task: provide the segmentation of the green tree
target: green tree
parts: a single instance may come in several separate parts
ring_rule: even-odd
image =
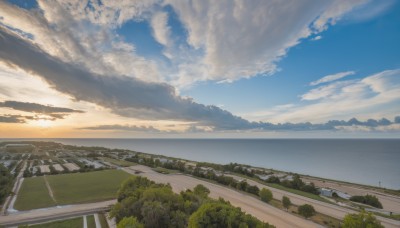
[[[353,196],[349,199],[352,201],[361,203],[365,204],[378,208],[383,208],[381,203],[377,197],[372,195],[368,195],[368,194],[365,196],[361,196],[355,195],[357,196]]]
[[[308,218],[314,215],[315,215],[316,212],[313,206],[308,204],[305,204],[298,207],[298,213],[303,216],[303,217]]]
[[[273,197],[273,195],[271,191],[268,189],[264,188],[260,190],[259,195],[262,201],[267,202],[267,203],[271,201]]]
[[[194,188],[194,194],[204,198],[208,197],[208,196],[210,192],[210,190],[203,185],[199,184]]]
[[[385,226],[382,226],[378,220],[371,214],[373,213],[368,213],[364,211],[362,211],[358,214],[349,214],[344,217],[342,228],[382,228]]]
[[[287,211],[291,205],[291,201],[290,200],[287,196],[283,196],[282,198],[282,202],[283,206]]]
[[[124,218],[118,223],[117,228],[144,228],[144,225],[140,223],[137,219],[137,218],[130,216],[132,217],[126,217]]]
[[[219,202],[206,203],[201,206],[197,211],[190,216],[189,221],[188,228],[210,227],[271,227],[268,223],[264,223],[252,216],[242,212],[240,208],[236,208],[227,203],[219,201]]]

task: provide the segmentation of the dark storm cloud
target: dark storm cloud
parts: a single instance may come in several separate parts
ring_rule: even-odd
[[[25,123],[25,117],[18,115],[0,115],[0,123]]]
[[[168,84],[158,83],[150,83],[124,76],[115,77],[113,76],[100,76],[92,73],[77,65],[63,62],[43,52],[40,48],[16,35],[10,33],[1,28],[0,31],[0,60],[8,64],[15,65],[26,71],[40,76],[55,89],[71,96],[78,100],[83,100],[94,103],[109,108],[113,112],[123,116],[147,119],[167,119],[193,121],[203,125],[207,125],[214,126],[219,129],[248,129],[252,125],[250,122],[232,114],[215,106],[208,106],[194,102],[191,99],[183,98],[177,95],[174,88]]]
[[[61,117],[60,113],[83,113],[83,111],[71,109],[69,108],[57,107],[45,105],[34,103],[25,102],[13,101],[3,101],[5,102],[0,102],[0,107],[4,107],[9,108],[16,110],[35,113],[46,114],[54,114],[54,117]]]

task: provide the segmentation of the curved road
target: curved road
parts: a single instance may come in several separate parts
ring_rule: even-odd
[[[141,171],[140,175],[159,183],[169,183],[174,191],[178,193],[187,189],[193,189],[196,185],[201,184],[210,189],[210,197],[218,199],[220,197],[228,201],[233,205],[239,207],[244,211],[256,217],[261,220],[269,223],[277,227],[309,228],[314,227],[323,227],[309,220],[306,220],[284,211],[276,208],[253,197],[225,187],[205,181],[184,175],[177,174],[173,175],[166,175],[158,173],[146,166],[138,165],[127,168],[123,168],[124,171],[136,175],[135,171]]]

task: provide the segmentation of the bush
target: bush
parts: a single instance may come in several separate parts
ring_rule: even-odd
[[[285,207],[287,211],[288,210],[291,204],[291,203],[290,199],[286,196],[283,196],[282,198],[282,202],[284,209]]]
[[[314,215],[315,215],[316,212],[313,206],[308,204],[305,204],[298,207],[298,214],[302,215],[303,217],[308,218]]]
[[[366,213],[365,211],[362,211],[358,214],[349,214],[344,217],[342,228],[368,227],[369,228],[382,228],[385,226],[382,226],[378,220],[370,213]]]
[[[271,191],[269,189],[263,188],[259,193],[259,195],[262,201],[267,202],[267,203],[271,201],[273,197],[273,195]]]
[[[381,203],[376,196],[366,194],[368,195],[364,196],[353,196],[349,199],[352,201],[361,203],[365,204],[378,208],[382,209],[383,208]]]

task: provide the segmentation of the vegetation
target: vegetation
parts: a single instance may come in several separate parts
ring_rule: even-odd
[[[8,169],[1,164],[0,165],[0,204],[2,204],[7,196],[10,194],[12,188],[13,178]]]
[[[102,228],[109,228],[106,218],[106,215],[103,213],[99,213],[98,215],[100,223]]]
[[[282,199],[282,204],[285,209],[288,210],[291,205],[291,201],[290,200],[287,196],[283,196]]]
[[[144,225],[137,220],[137,218],[130,216],[132,217],[126,217],[124,218],[118,223],[117,228],[144,228]]]
[[[14,205],[14,208],[18,210],[28,210],[40,208],[56,206],[56,204],[50,196],[48,190],[46,186],[44,177],[34,177],[30,178],[26,178],[23,182]]]
[[[313,206],[308,204],[305,204],[298,207],[298,214],[299,214],[306,218],[306,219],[316,214],[316,212]]]
[[[28,228],[26,227],[33,228],[52,228],[56,227],[59,228],[81,228],[83,225],[83,218],[81,217],[77,217],[79,218],[67,219],[69,220],[56,221],[48,223],[39,224],[26,226],[19,226],[22,228]]]
[[[96,228],[96,224],[95,222],[94,215],[89,215],[91,216],[86,216],[87,222],[87,228]]]
[[[94,202],[104,200],[112,199],[116,198],[116,193],[120,185],[123,181],[131,176],[125,172],[118,170],[107,170],[103,171],[82,173],[67,174],[52,176],[48,176],[47,179],[56,199],[59,204],[66,204],[79,203]]]
[[[111,209],[110,215],[115,218],[118,223],[118,227],[124,227],[125,224],[134,224],[139,228],[141,223],[145,227],[207,227],[211,226],[218,227],[240,227],[238,225],[252,227],[269,227],[268,224],[262,222],[251,216],[244,213],[238,208],[233,207],[229,203],[222,200],[217,201],[213,200],[208,197],[209,191],[207,188],[201,185],[196,186],[193,191],[187,190],[178,194],[173,193],[172,189],[169,185],[157,184],[143,177],[133,177],[124,182],[118,192],[118,203]]]
[[[383,208],[381,203],[376,196],[366,194],[368,195],[364,196],[353,196],[349,199],[352,201],[365,204],[378,208],[382,209]]]
[[[382,226],[378,220],[371,214],[373,213],[368,213],[364,211],[362,211],[358,214],[350,214],[346,215],[343,221],[343,223],[342,228],[382,228],[385,226]]]
[[[189,221],[188,228],[207,227],[267,227],[271,227],[252,216],[244,213],[240,208],[234,207],[228,203],[222,202],[211,202],[203,204],[195,213],[190,216]]]
[[[104,161],[109,162],[112,164],[119,166],[120,166],[126,167],[131,166],[136,164],[133,162],[128,161],[124,160],[120,160],[112,158],[106,157],[102,157],[100,158],[104,160]]]
[[[273,196],[272,192],[268,189],[264,188],[259,192],[260,199],[263,201],[268,203],[269,202],[272,200]]]

